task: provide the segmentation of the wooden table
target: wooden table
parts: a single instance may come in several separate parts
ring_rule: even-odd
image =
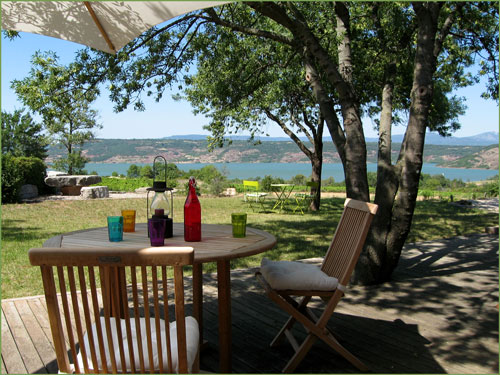
[[[279,206],[280,208],[280,212],[283,210],[284,206],[288,203],[288,199],[290,196],[294,188],[294,184],[271,184],[271,187],[278,188],[274,191],[277,197],[277,201],[273,207],[273,210]]]
[[[265,251],[273,247],[276,243],[275,237],[267,232],[247,227],[245,238],[232,238],[232,225],[224,225],[202,224],[202,242],[185,242],[183,235],[183,223],[174,223],[174,237],[165,239],[165,246],[189,246],[194,248],[193,283],[193,313],[200,325],[200,341],[203,342],[203,316],[202,312],[203,306],[202,263],[217,262],[218,297],[219,321],[219,339],[220,373],[231,373],[231,306],[230,263],[231,259],[251,256]],[[120,248],[138,248],[151,247],[147,235],[147,227],[145,223],[137,223],[135,232],[125,233],[121,242],[109,242],[106,227],[77,231],[52,237],[43,244],[44,247],[61,247],[65,248],[80,247],[99,247],[106,246]]]

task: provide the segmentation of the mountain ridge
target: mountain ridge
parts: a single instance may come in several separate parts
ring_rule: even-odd
[[[308,163],[309,161],[303,152],[301,152],[295,143],[291,141],[284,142],[276,141],[262,142],[258,144],[240,140],[236,140],[222,148],[216,148],[209,153],[207,140],[179,139],[95,139],[83,145],[82,154],[92,162],[101,163],[151,163],[157,155],[162,155],[168,162],[177,163],[221,163],[226,162],[255,163]],[[434,163],[444,167],[498,169],[498,145],[480,146],[450,146],[426,144],[424,155],[424,163]],[[340,158],[332,142],[325,142],[323,149],[323,163],[341,163]],[[367,161],[371,163],[376,162],[378,153],[378,144],[373,142],[367,142]],[[64,147],[50,146],[48,162],[65,155]],[[392,153],[393,162],[397,160],[400,150],[401,144],[394,142]],[[307,148],[312,146],[306,143]]]
[[[485,132],[473,136],[461,137],[443,137],[436,133],[432,132],[427,132],[425,144],[441,145],[456,146],[460,145],[465,146],[488,146],[494,144],[498,144],[499,140],[499,133],[495,132]],[[184,135],[174,135],[161,138],[162,139],[197,140],[206,140],[207,135],[195,134],[188,134]],[[259,140],[263,142],[276,142],[291,141],[290,137],[256,137],[256,140]],[[391,137],[393,142],[402,142],[404,135],[402,134],[395,134]],[[229,136],[228,139],[235,140],[248,140],[250,136]],[[378,142],[378,138],[367,137],[365,142]],[[323,142],[330,142],[332,141],[330,137],[323,137]],[[307,137],[298,137],[303,141],[308,141]]]

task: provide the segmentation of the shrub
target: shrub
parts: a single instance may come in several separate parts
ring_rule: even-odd
[[[115,191],[134,192],[138,188],[144,187],[148,187],[152,186],[152,179],[134,178],[119,178],[103,177],[101,182],[93,186],[107,186],[110,191]]]
[[[260,190],[265,191],[272,191],[271,183],[272,184],[280,184],[284,183],[284,180],[281,178],[276,178],[269,175],[266,175],[261,181],[259,184]]]
[[[423,190],[418,192],[422,197],[423,195],[424,200],[428,200],[434,196],[433,191],[429,190]]]
[[[145,178],[152,178],[154,177],[153,168],[151,167],[152,166],[146,165],[142,167],[140,171],[140,177]]]
[[[302,174],[299,174],[291,178],[290,183],[298,186],[302,186],[306,185],[307,181],[307,177]]]
[[[211,181],[209,185],[209,190],[210,194],[217,196],[220,196],[227,186],[228,185],[226,180],[224,176],[218,176]]]
[[[46,165],[41,159],[34,157],[15,157],[9,154],[2,155],[2,203],[13,203],[19,201],[19,193],[20,189],[23,184],[31,184],[36,185],[40,193],[51,190],[45,185],[44,180],[46,176]]]
[[[331,176],[326,179],[322,181],[321,185],[324,187],[329,186],[334,186],[335,182],[334,178]]]
[[[140,169],[137,165],[133,164],[131,165],[130,165],[127,171],[127,177],[132,178],[136,178],[140,177]],[[115,176],[114,174],[111,175]],[[117,173],[116,176],[118,175]]]

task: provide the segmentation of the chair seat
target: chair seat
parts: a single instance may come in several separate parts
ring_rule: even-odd
[[[198,352],[199,340],[199,328],[198,323],[195,318],[189,316],[185,318],[186,328],[187,358],[189,371],[191,371]],[[178,373],[177,342],[177,325],[175,321],[169,325],[170,332],[172,363],[172,368]],[[148,346],[146,332],[146,318],[140,318],[141,339],[145,370],[149,372],[150,367],[148,356]],[[153,350],[153,367],[156,372],[159,372],[159,364],[157,344],[155,318],[150,318],[152,348]],[[117,359],[117,367],[118,371],[122,371],[122,366],[120,360],[120,353],[115,318],[111,317],[110,322],[111,333],[114,351]],[[128,339],[125,319],[119,319],[123,337],[122,341],[125,358],[125,366],[129,373],[131,370],[131,360],[129,357]],[[113,368],[109,354],[109,345],[105,328],[105,318],[101,316],[100,323],[103,328],[103,338],[106,357],[106,364],[109,369]],[[135,353],[139,353],[136,327],[134,318],[130,318],[131,336]],[[159,318],[160,324],[160,336],[162,343],[162,348],[165,348],[166,336],[165,321]],[[93,367],[91,360],[88,332],[84,334],[84,343],[87,355],[89,359],[89,367]],[[162,360],[164,371],[167,371],[168,367],[167,351],[162,352]],[[99,370],[103,370],[100,352],[97,348],[96,353]],[[96,323],[93,323],[92,327],[94,342],[97,343]],[[84,369],[81,351],[77,358],[80,369]],[[140,359],[136,354],[134,360],[136,369],[140,369]]]
[[[335,290],[338,285],[338,279],[327,275],[316,266],[311,264],[287,261],[272,261],[263,257],[261,264],[260,272],[272,288],[276,290],[306,290],[329,291]]]

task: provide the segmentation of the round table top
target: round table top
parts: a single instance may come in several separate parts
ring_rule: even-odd
[[[232,225],[202,224],[202,242],[185,242],[183,223],[174,223],[174,237],[165,239],[165,246],[188,246],[194,248],[194,263],[214,262],[222,260],[227,260],[254,255],[272,248],[276,243],[276,238],[267,232],[249,227],[246,228],[246,238],[232,238]],[[108,237],[107,227],[89,229],[66,233],[49,239],[42,246],[47,247],[78,248],[108,247],[113,248],[141,248],[150,247],[146,223],[136,223],[136,232],[123,232],[123,241],[117,242],[109,242]]]

